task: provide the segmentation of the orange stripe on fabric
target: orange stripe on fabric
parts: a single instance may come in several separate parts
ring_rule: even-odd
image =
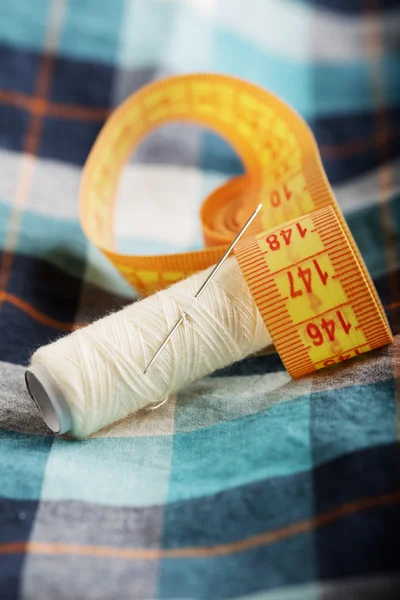
[[[397,301],[384,306],[385,309],[390,310],[396,309],[400,307],[400,301]]]
[[[42,128],[42,115],[33,113],[26,136],[18,181],[13,201],[14,210],[9,220],[14,224],[11,229],[11,237],[13,242],[15,242],[15,237],[13,230],[19,222],[20,214],[26,204],[34,173],[34,165],[27,155],[33,156],[37,154]],[[43,58],[39,72],[36,88],[36,92],[34,101],[40,103],[43,97],[48,94],[52,69],[54,61],[52,55],[46,54]],[[13,263],[13,251],[3,253],[3,257],[0,269],[0,290],[6,290]],[[0,308],[2,302],[0,296]]]
[[[3,259],[0,269],[0,290],[6,291],[13,263],[13,252],[15,248],[22,215],[27,204],[35,169],[35,163],[34,158],[38,152],[43,126],[43,118],[42,111],[48,95],[54,66],[54,53],[55,44],[61,28],[66,0],[56,0],[49,4],[46,19],[46,29],[43,47],[44,51],[42,55],[36,80],[33,102],[34,102],[34,110],[30,119],[25,139],[23,151],[20,161],[21,165],[13,198],[13,203],[6,235],[5,247],[9,250],[3,254]],[[0,310],[2,301],[0,299]]]
[[[238,541],[214,546],[192,547],[184,547],[171,549],[135,548],[123,548],[35,541],[25,542],[14,542],[0,544],[0,555],[20,554],[27,553],[46,555],[70,555],[127,560],[140,560],[147,561],[163,559],[209,558],[242,552],[281,541],[331,524],[350,515],[391,504],[400,502],[400,490],[373,498],[365,498],[345,504],[338,508],[327,512],[308,520],[300,521],[279,529]]]
[[[34,107],[32,120],[30,125],[24,150],[26,153],[36,155],[38,149],[43,123],[43,109],[45,105],[45,99],[49,91],[50,83],[54,62],[54,56],[49,54],[44,54],[38,77],[36,96],[32,100]]]
[[[8,302],[21,310],[30,316],[36,321],[42,324],[55,329],[65,331],[72,331],[81,327],[82,325],[57,320],[50,317],[36,309],[26,302],[14,295],[0,290],[0,302]]]
[[[92,108],[76,105],[68,105],[60,103],[51,102],[47,100],[39,100],[23,93],[5,90],[0,90],[0,102],[4,104],[8,104],[28,111],[39,115],[69,119],[73,119],[85,121],[97,121],[102,122],[110,115],[110,110],[105,108]]]

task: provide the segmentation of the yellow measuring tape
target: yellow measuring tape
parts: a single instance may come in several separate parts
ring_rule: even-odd
[[[277,350],[290,374],[297,377],[392,342],[392,335],[384,311],[367,269],[334,197],[323,168],[315,140],[306,123],[283,102],[265,90],[238,79],[217,75],[206,74],[175,77],[151,83],[126,100],[109,118],[94,145],[83,171],[80,200],[81,223],[88,237],[142,295],[154,292],[217,262],[260,201],[264,208],[249,229],[249,234],[235,250],[236,257]],[[143,138],[156,128],[170,121],[191,121],[213,129],[229,142],[241,158],[245,168],[245,175],[233,179],[210,195],[204,202],[200,212],[206,249],[171,255],[149,256],[122,255],[115,250],[113,221],[116,187],[125,162]]]

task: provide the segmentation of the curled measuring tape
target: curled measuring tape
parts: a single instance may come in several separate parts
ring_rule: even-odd
[[[127,99],[110,117],[94,144],[83,171],[80,199],[80,218],[85,232],[141,295],[145,295],[216,263],[260,201],[264,208],[248,230],[250,235],[236,249],[237,259],[275,345],[291,375],[296,377],[391,342],[392,336],[382,305],[358,249],[335,199],[324,171],[315,140],[306,123],[282,101],[264,90],[239,79],[217,75],[204,74],[174,77],[149,84]],[[114,244],[113,219],[116,187],[125,162],[144,137],[157,127],[172,121],[189,121],[209,127],[226,139],[238,153],[245,167],[245,175],[233,179],[210,195],[204,202],[201,211],[201,220],[206,248],[200,251],[158,256],[131,256],[116,252]]]

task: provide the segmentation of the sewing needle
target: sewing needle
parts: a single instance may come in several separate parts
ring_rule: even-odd
[[[209,283],[216,274],[233,249],[262,208],[262,204],[260,203],[243,227],[218,263],[217,263],[212,271],[193,298],[193,301],[178,320],[152,358],[145,369],[143,374],[146,374],[149,369],[170,340],[187,315],[193,302],[199,298]]]

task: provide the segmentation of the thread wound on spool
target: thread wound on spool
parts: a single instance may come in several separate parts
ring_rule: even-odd
[[[39,367],[44,367],[59,388],[71,415],[70,434],[78,438],[85,438],[100,429],[176,392],[191,382],[263,349],[271,343],[269,335],[235,258],[231,257],[226,261],[197,302],[191,304],[189,314],[176,334],[147,374],[143,374],[145,367],[185,308],[192,302],[193,297],[212,269],[208,269],[145,299],[137,301],[121,310],[36,351],[33,356],[28,371],[33,372]],[[44,404],[35,393],[35,399],[41,408]],[[51,403],[55,395],[47,393]]]
[[[199,302],[191,301],[210,271],[191,278],[35,352],[31,364],[45,366],[62,391],[71,413],[71,433],[81,438],[149,404],[156,403],[198,378],[264,348],[271,342],[267,326],[290,374],[297,377],[391,342],[392,334],[373,282],[327,181],[314,137],[303,120],[275,96],[242,80],[203,73],[154,82],[127,99],[110,117],[86,161],[80,192],[80,213],[83,230],[139,292],[147,293],[217,262],[256,201],[262,201],[263,213],[253,224],[256,238],[237,254],[247,285],[235,259],[228,260]],[[115,251],[112,219],[118,176],[129,154],[145,135],[166,121],[186,119],[206,125],[225,137],[237,151],[244,164],[246,174],[215,191],[204,204],[201,212],[205,242],[213,247],[186,253],[151,257],[123,255]],[[149,371],[142,372],[189,304],[189,315]]]

